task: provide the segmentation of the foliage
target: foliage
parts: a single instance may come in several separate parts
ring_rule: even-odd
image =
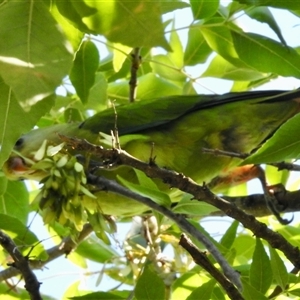
[[[299,17],[300,6],[296,1],[235,1],[222,3],[218,1],[192,0],[188,2],[159,0],[155,1],[138,0],[90,1],[79,0],[51,1],[23,1],[3,0],[0,5],[0,40],[5,42],[0,43],[0,141],[1,145],[0,166],[6,161],[20,135],[29,131],[35,126],[43,127],[58,123],[84,120],[93,113],[103,110],[114,101],[115,105],[128,103],[133,55],[138,47],[141,60],[138,71],[138,86],[136,92],[136,101],[172,95],[193,95],[199,91],[198,86],[208,77],[218,85],[220,79],[231,83],[231,91],[242,91],[257,87],[281,77],[300,78],[300,57],[297,47],[289,46],[273,13],[276,7]],[[65,291],[61,289],[60,294],[73,299],[125,299],[133,295],[134,299],[165,299],[167,293],[174,299],[229,299],[228,295],[210,274],[195,264],[189,254],[178,245],[181,232],[177,225],[155,212],[154,215],[159,230],[151,236],[152,245],[139,230],[132,229],[130,234],[121,238],[111,235],[109,239],[104,235],[92,235],[82,241],[68,259],[82,268],[86,278],[93,280],[93,288],[84,291],[76,281]],[[221,239],[212,241],[233,267],[241,273],[244,288],[242,292],[244,299],[266,299],[273,292],[275,296],[288,294],[291,299],[299,297],[299,277],[291,273],[288,259],[261,239],[254,237],[252,232],[243,229],[238,222],[230,220],[231,225],[223,231]],[[34,222],[27,228],[37,207],[33,200],[38,192],[32,188],[33,183],[10,182],[1,174],[0,181],[0,228],[7,232],[25,256],[31,248],[30,258],[46,261],[51,254],[38,239],[40,227]],[[300,152],[298,135],[299,116],[288,121],[256,154],[246,160],[250,163],[268,163],[298,157]],[[280,232],[292,245],[299,247],[299,224],[280,226],[271,218],[262,219],[272,230]],[[244,30],[242,21],[245,16],[270,26],[274,38]],[[1,293],[17,299],[28,299],[27,293],[19,286],[11,286],[18,281],[6,278],[7,286],[1,284]],[[67,228],[56,224],[46,227],[56,246],[70,233]],[[173,212],[188,214],[197,209],[187,193]],[[205,217],[211,213],[211,206],[202,205],[202,211],[198,211],[197,229],[206,235],[211,236],[201,225],[205,225]],[[107,278],[114,279],[118,288],[107,291],[103,283]],[[186,14],[189,24],[182,28],[174,14]],[[142,173],[139,181],[149,187],[148,192],[150,196],[152,181]],[[128,188],[145,195],[148,189],[127,184]],[[98,279],[90,278],[89,267],[92,261],[92,267],[97,269]],[[131,220],[119,219],[117,224],[118,228],[127,227]],[[7,253],[1,249],[0,256],[3,267],[8,259]],[[285,184],[286,175],[278,179]],[[183,42],[182,36],[187,36],[187,41]],[[229,194],[234,195],[237,191],[231,190]]]

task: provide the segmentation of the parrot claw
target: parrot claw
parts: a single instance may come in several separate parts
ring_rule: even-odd
[[[276,218],[279,223],[283,225],[287,225],[291,223],[293,221],[294,217],[294,216],[289,220],[285,219],[281,217],[279,212],[277,208],[275,207],[274,202],[277,201],[273,194],[272,195],[268,193],[266,194],[265,192],[265,199],[267,206],[272,213]]]
[[[258,175],[257,177],[260,181],[264,192],[264,196],[266,203],[267,206],[270,211],[276,218],[279,223],[283,225],[287,225],[291,223],[293,221],[294,217],[293,217],[289,220],[285,219],[280,216],[280,209],[278,209],[278,202],[275,196],[275,193],[281,191],[281,192],[285,192],[285,190],[284,186],[279,184],[279,185],[268,186],[266,181],[265,172],[260,166],[256,166]]]
[[[277,218],[277,220],[281,223],[279,224],[286,225],[287,225],[291,223],[294,219],[294,214],[290,220],[289,220],[281,218],[282,217]]]

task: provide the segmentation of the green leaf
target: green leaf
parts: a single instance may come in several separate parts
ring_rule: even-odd
[[[191,199],[191,195],[189,194],[185,194],[182,199],[178,202],[176,206],[174,207],[173,212],[181,214],[195,215],[198,216],[206,216],[213,212],[217,210],[214,206],[207,204],[207,203]]]
[[[237,230],[239,225],[239,222],[235,220],[230,226],[227,230],[223,235],[220,241],[220,245],[221,244],[228,249],[230,249],[231,248],[233,244],[237,234]]]
[[[137,99],[149,99],[157,97],[157,91],[160,91],[159,95],[162,97],[177,94],[182,94],[182,90],[179,86],[174,84],[167,80],[160,77],[155,76],[153,73],[149,73],[149,74],[139,77],[137,95]],[[108,98],[115,99],[124,103],[128,103],[128,81],[127,81],[109,83],[108,88]]]
[[[255,7],[249,10],[245,10],[246,14],[250,17],[260,22],[262,22],[268,24],[272,30],[276,33],[279,39],[283,45],[287,46],[287,45],[281,32],[280,28],[277,23],[270,10],[268,7]]]
[[[170,38],[170,45],[172,48],[172,52],[169,52],[165,55],[159,55],[153,56],[152,61],[150,64],[154,72],[160,76],[164,78],[168,79],[172,81],[184,82],[186,80],[186,76],[181,72],[184,66],[183,55],[184,57],[182,45],[180,41],[179,37],[176,31],[172,30]]]
[[[4,194],[1,193],[0,198],[1,196],[0,213],[1,213],[15,217],[23,223],[26,224],[28,216],[29,210],[30,212],[29,205],[29,198],[28,191],[24,183],[25,182],[8,181],[7,183],[3,183],[8,180],[1,176],[0,179],[0,186],[5,185],[7,188]]]
[[[219,18],[218,19],[214,19],[212,25],[211,23],[205,24],[200,27],[202,33],[207,43],[210,47],[213,50],[223,57],[223,58],[227,60],[232,64],[239,67],[246,68],[250,68],[242,61],[241,61],[238,55],[234,46],[232,36],[230,31],[227,26],[224,26],[223,19]]]
[[[121,183],[132,191],[137,193],[142,196],[150,198],[153,201],[160,205],[165,206],[167,207],[171,205],[171,200],[169,196],[165,193],[161,192],[158,188],[154,189],[153,190],[152,186],[148,187],[141,184],[134,184],[119,176],[117,176],[118,179]]]
[[[94,85],[90,88],[87,106],[88,107],[98,112],[103,110],[107,108],[108,107],[107,94],[107,82],[103,74],[104,73],[96,73]]]
[[[226,298],[226,296],[224,292],[220,287],[216,285],[213,290],[213,291],[211,299],[214,300],[226,300],[225,296]]]
[[[62,15],[69,20],[69,21],[73,26],[86,33],[91,33],[91,31],[84,23],[82,19],[91,15],[97,12],[98,11],[94,8],[90,7],[81,0],[75,0],[77,1],[69,0],[66,0],[62,1],[55,1],[55,4],[61,15]]]
[[[272,282],[273,277],[271,265],[270,260],[268,256],[262,243],[259,238],[256,238],[256,246],[254,251],[253,258],[250,269],[250,283],[252,287],[257,288],[255,289],[263,294],[268,290]]]
[[[293,289],[291,290],[290,288],[288,292],[293,295],[296,296],[300,297],[300,288],[296,288],[298,289]]]
[[[214,15],[219,7],[219,0],[212,0],[208,1],[204,0],[190,0],[190,3],[194,18],[195,19],[202,19],[210,17]]]
[[[151,300],[155,299],[156,300],[164,300],[165,298],[165,286],[162,279],[147,266],[145,266],[145,267],[142,274],[138,280],[135,289],[135,296],[137,300],[147,300],[145,299]]]
[[[215,280],[211,280],[205,283],[193,290],[191,294],[185,299],[188,300],[199,300],[197,299],[206,300],[210,300],[214,288],[216,284],[216,282]]]
[[[244,161],[243,164],[256,163],[264,163],[279,162],[287,159],[300,158],[300,143],[298,135],[300,128],[300,115],[298,114],[289,120],[279,128],[269,140],[268,139],[259,150]]]
[[[3,197],[3,196],[6,192],[8,184],[8,180],[4,175],[4,173],[0,172],[0,196]],[[28,192],[27,193],[28,195]]]
[[[179,35],[173,26],[170,36],[170,45],[172,49],[172,51],[170,52],[168,52],[167,56],[169,57],[175,67],[182,68],[184,67],[184,62],[183,55],[184,57],[183,47],[179,37]]]
[[[134,48],[137,47],[148,47],[161,46],[167,50],[171,50],[164,36],[164,29],[161,17],[161,1],[154,1],[138,0],[134,1],[126,0],[117,0],[115,1],[97,1],[89,2],[89,5],[97,9],[97,13],[89,17],[84,18],[84,23],[92,30],[105,36],[109,40],[116,43],[120,43]]]
[[[97,71],[99,62],[99,55],[98,50],[95,44],[91,40],[86,40],[81,44],[80,48],[76,54],[75,60],[70,74],[70,79],[75,88],[77,94],[80,98],[83,103],[86,103],[89,95],[90,89],[93,85],[95,81],[95,72]]]
[[[299,3],[296,1],[285,1],[279,0],[281,1],[275,0],[234,0],[242,4],[246,4],[250,6],[268,6],[286,9],[293,9],[298,10],[299,8]]]
[[[111,300],[124,299],[124,297],[117,295],[116,295],[111,292],[96,292],[92,293],[86,294],[82,296],[68,297],[68,299],[80,300],[96,300],[94,299],[103,300]],[[129,292],[128,295],[129,297]]]
[[[276,282],[282,289],[283,290],[285,290],[288,283],[289,275],[287,271],[286,267],[284,263],[278,254],[275,249],[274,250],[271,246],[269,247],[271,258],[271,265],[273,273],[274,278]]]
[[[0,79],[0,142],[1,146],[0,155],[0,168],[8,157],[16,141],[24,132],[28,132],[45,113],[50,110],[54,102],[54,97],[52,96],[46,98],[41,101],[39,101],[33,106],[32,106],[30,112],[22,108],[14,96],[11,89]],[[20,124],[20,120],[22,120],[22,126],[16,126],[16,124]]]
[[[201,32],[201,30],[199,26],[194,26],[189,28],[187,45],[185,50],[184,57],[184,63],[189,66],[192,66],[200,63],[204,63],[212,52],[211,48],[208,45]]]
[[[127,299],[130,295],[130,291],[123,291],[102,292],[98,292],[86,294],[82,296],[68,297],[68,299],[78,300],[82,299],[83,300],[96,300],[94,299],[101,300],[110,300]]]
[[[96,262],[102,263],[106,262],[114,257],[118,257],[119,255],[116,251],[107,245],[101,240],[94,236],[90,236],[88,239],[79,244],[77,248],[76,247],[76,252],[84,257]]]
[[[218,242],[206,231],[204,227],[202,227],[200,223],[192,219],[187,219],[195,228],[209,239],[221,252],[221,253],[225,253],[227,250],[222,244]],[[192,239],[192,240],[199,249],[204,249],[204,247],[202,243],[201,243],[197,240],[193,238]]]
[[[82,256],[80,255],[76,252],[71,252],[68,256],[69,261],[73,263],[81,268],[87,269],[88,268],[87,264],[87,260]]]
[[[62,29],[67,39],[71,44],[73,48],[73,51],[76,51],[78,49],[81,42],[84,36],[83,32],[75,28],[74,27],[67,18],[66,18],[59,12],[56,4],[59,3],[64,5],[65,1],[58,1],[54,3],[52,3],[50,12],[55,19],[56,21]]]
[[[238,67],[232,64],[219,55],[217,55],[211,62],[208,67],[205,71],[200,77],[213,77],[231,80],[238,81],[251,81],[258,80],[264,78],[268,74],[264,74],[250,67],[249,68],[245,67]]]
[[[291,242],[295,247],[300,247],[300,225],[298,222],[297,224],[293,224],[293,226],[278,226],[273,229],[280,234],[285,238]]]
[[[242,296],[243,296],[245,300],[267,300],[269,299],[260,292],[249,284],[249,282],[242,278],[243,289]]]
[[[13,290],[9,290],[8,288],[8,284],[5,282],[0,284],[0,294],[2,299],[5,300],[26,300],[30,299],[28,292],[25,288],[21,288],[22,285],[15,286]],[[56,300],[54,297],[48,296],[44,294],[41,294],[41,298],[44,300]]]
[[[183,274],[178,278],[175,280],[172,286],[173,293],[172,294],[172,299],[186,299],[191,293],[191,291],[199,286],[199,281],[201,277],[198,275],[201,274],[201,270],[202,271],[198,265],[191,270],[190,271]]]
[[[158,75],[168,80],[182,82],[184,82],[186,79],[185,75],[182,74],[182,66],[176,65],[171,59],[169,55],[157,55],[153,57],[153,62],[151,62],[151,66],[153,70],[153,72],[157,73]]]
[[[139,170],[135,169],[134,171],[137,177],[139,184],[150,189],[155,190],[159,190],[157,186],[152,179],[148,177],[145,173]]]
[[[300,56],[292,47],[286,47],[279,43],[273,40],[257,34],[232,31],[232,36],[235,48],[241,60],[250,66],[261,72],[272,72],[278,75],[285,76],[293,76],[300,79]]]
[[[61,82],[64,76],[66,76],[71,66],[72,58],[72,50],[70,45],[61,32],[52,16],[42,1],[7,1],[0,6],[0,39],[6,43],[0,43],[0,74],[4,80],[12,89],[23,108],[27,110],[35,103],[54,93],[55,89]],[[18,20],[18,26],[16,26],[16,20]]]
[[[248,263],[250,259],[252,259],[253,254],[255,247],[255,241],[251,236],[244,234],[240,234],[242,235],[237,236],[235,240],[234,241],[232,248],[235,248],[237,252],[236,256],[239,257],[240,261],[246,264],[247,263]]]
[[[35,234],[29,230],[27,226],[18,219],[14,217],[6,215],[1,213],[0,216],[0,226],[1,230],[3,230],[13,239],[17,246],[22,246],[26,245],[26,250],[28,247],[32,247],[31,256],[35,256],[41,259],[47,258],[47,255],[42,244],[39,241]]]
[[[130,58],[130,53],[132,52],[132,48],[121,44],[112,44],[113,52],[113,67],[115,71],[115,72],[119,72],[121,69],[125,61]]]
[[[162,78],[156,76],[152,73],[140,77],[139,80],[139,86],[137,94],[137,98],[140,99],[149,99],[157,97],[157,91],[159,91],[160,98],[161,97],[182,94],[182,88],[178,85],[174,84],[171,82]]]
[[[166,0],[161,2],[161,10],[162,14],[164,14],[175,10],[184,8],[189,7],[189,4],[181,1],[182,0]]]
[[[67,120],[67,122],[81,122],[83,121],[83,117],[81,111],[76,108],[67,108],[64,112],[65,120]]]
[[[289,177],[290,173],[288,170],[280,170],[279,172],[278,168],[275,167],[270,165],[266,165],[265,168],[266,178],[268,178],[268,185],[273,185],[281,183],[285,186],[286,186],[288,180],[290,176]]]

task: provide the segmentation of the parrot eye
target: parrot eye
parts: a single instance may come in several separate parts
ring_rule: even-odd
[[[16,141],[15,146],[16,148],[20,148],[23,144],[24,143],[24,139],[23,138],[20,138]]]

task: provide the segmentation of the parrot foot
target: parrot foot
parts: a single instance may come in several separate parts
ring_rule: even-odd
[[[275,196],[275,193],[278,192],[279,186],[279,185],[272,186],[268,186],[266,181],[265,172],[260,166],[255,166],[259,169],[259,174],[258,178],[260,181],[263,189],[265,201],[266,201],[266,205],[268,208],[276,218],[280,224],[284,225],[288,225],[289,224],[293,221],[294,217],[293,217],[289,220],[285,219],[280,216],[280,212],[277,207],[276,203],[278,202]],[[281,192],[283,186],[281,184]]]

